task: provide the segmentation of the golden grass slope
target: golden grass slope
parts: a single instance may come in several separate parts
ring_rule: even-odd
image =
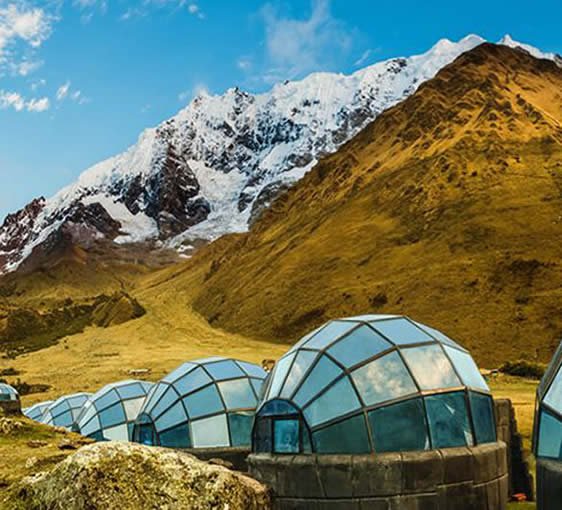
[[[472,350],[478,361],[486,366],[521,357],[548,360],[562,333],[562,70],[552,62],[537,60],[520,51],[486,43],[456,60],[402,103],[389,110],[336,153],[320,162],[316,168],[265,212],[249,234],[234,236],[199,252],[192,263],[207,266],[206,281],[194,305],[214,326],[272,341],[292,341],[307,330],[331,318],[367,312],[404,313],[443,330]]]

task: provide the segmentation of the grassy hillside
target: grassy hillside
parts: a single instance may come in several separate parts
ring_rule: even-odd
[[[460,57],[410,98],[383,114],[338,152],[320,162],[316,168],[265,212],[249,234],[234,236],[199,252],[192,264],[206,266],[205,283],[195,301],[195,306],[214,326],[272,341],[293,341],[304,332],[330,318],[368,312],[403,313],[441,329],[471,349],[480,363],[494,366],[504,360],[520,358],[548,360],[562,334],[562,96],[562,70],[552,62],[537,60],[522,52],[487,43]]]

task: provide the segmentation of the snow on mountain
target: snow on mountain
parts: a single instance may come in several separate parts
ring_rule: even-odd
[[[196,240],[213,240],[226,233],[245,231],[257,215],[282,191],[304,176],[324,154],[331,153],[356,134],[379,114],[414,92],[419,86],[460,55],[486,41],[479,36],[470,35],[457,42],[442,39],[426,53],[408,58],[396,58],[371,65],[352,74],[314,73],[300,81],[291,81],[276,85],[270,92],[256,95],[233,88],[220,95],[201,94],[175,116],[155,128],[144,130],[136,144],[123,153],[100,163],[85,171],[76,182],[63,189],[50,199],[35,201],[17,214],[8,216],[0,229],[0,274],[16,269],[31,253],[45,251],[62,237],[84,243],[101,238],[123,243],[151,241],[155,245],[186,249]],[[557,58],[505,36],[499,43],[521,48],[540,58]]]

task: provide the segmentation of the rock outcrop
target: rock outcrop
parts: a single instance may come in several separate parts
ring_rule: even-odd
[[[230,471],[224,467],[205,463],[188,454],[166,449],[148,447],[131,443],[109,442],[86,446],[57,465],[52,471],[24,478],[11,501],[12,508],[63,510],[149,509],[238,510],[265,510],[273,508],[270,491],[258,482],[244,475]]]

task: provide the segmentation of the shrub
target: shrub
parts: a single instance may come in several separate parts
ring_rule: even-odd
[[[538,380],[542,378],[546,369],[546,365],[540,363],[523,360],[519,360],[514,362],[506,362],[499,368],[500,372],[510,375],[529,378]]]

